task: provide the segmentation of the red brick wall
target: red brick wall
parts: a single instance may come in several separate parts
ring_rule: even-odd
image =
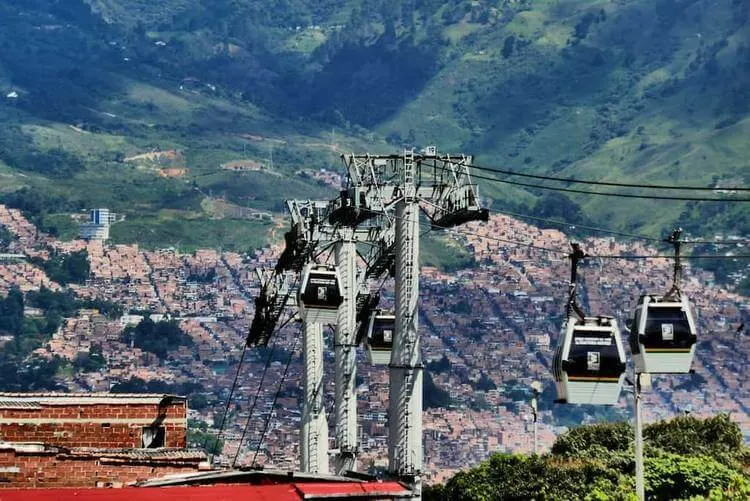
[[[166,431],[166,447],[179,448],[186,447],[186,405],[184,401],[170,403],[161,407],[153,404],[42,405],[40,409],[0,409],[0,441],[15,442],[39,442],[67,447],[88,447],[111,448],[141,447],[141,439],[142,427],[147,426],[161,418]]]
[[[110,464],[95,458],[69,458],[53,453],[42,453],[34,454],[22,453],[18,454],[12,450],[0,450],[0,488],[41,488],[64,487],[103,487],[128,483],[171,474],[198,471],[198,464],[169,465],[124,463],[120,462]]]

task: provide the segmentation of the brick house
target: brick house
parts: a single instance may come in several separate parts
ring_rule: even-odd
[[[185,397],[156,394],[119,394],[97,393],[73,394],[51,393],[0,393],[0,487],[72,487],[117,485],[173,473],[191,472],[211,468],[203,451],[185,449],[187,440],[187,402]]]

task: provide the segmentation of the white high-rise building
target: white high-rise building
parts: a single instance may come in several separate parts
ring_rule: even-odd
[[[105,208],[92,209],[89,214],[89,220],[85,223],[81,224],[80,229],[80,238],[88,240],[107,240],[109,237],[109,229],[110,225],[116,222],[116,214]]]

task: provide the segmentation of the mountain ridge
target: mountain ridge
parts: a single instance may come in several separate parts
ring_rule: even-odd
[[[21,145],[21,153],[0,155],[2,174],[10,177],[28,152],[52,151],[61,165],[84,163],[74,176],[102,177],[99,185],[126,177],[142,179],[143,172],[124,172],[119,157],[155,150],[184,150],[189,176],[164,182],[167,189],[186,192],[192,178],[203,189],[224,191],[231,202],[268,209],[225,188],[236,181],[225,176],[208,186],[200,180],[217,176],[216,165],[245,158],[270,163],[293,180],[300,165],[330,169],[335,158],[329,151],[289,146],[275,148],[267,141],[240,141],[236,134],[286,138],[304,136],[300,143],[340,143],[340,148],[383,151],[436,143],[442,151],[473,152],[478,163],[538,174],[594,179],[712,185],[748,184],[746,136],[750,111],[750,30],[747,3],[734,1],[715,5],[705,0],[553,1],[489,1],[337,2],[230,0],[172,0],[156,4],[135,0],[35,0],[22,6],[0,1],[0,11],[11,29],[1,38],[0,83],[19,97],[0,99],[0,118],[5,119],[0,144]],[[678,223],[697,236],[750,232],[750,211],[742,204],[664,203],[572,195],[568,198],[581,209],[586,221],[660,234]],[[554,202],[542,191],[482,182],[481,191],[498,206],[539,215],[540,206]],[[40,179],[14,179],[4,189],[30,184],[70,197],[72,178],[49,183],[45,172]],[[135,190],[123,208],[165,209]],[[77,143],[70,125],[93,134],[101,145],[90,149]],[[55,129],[67,157],[39,135],[39,126]],[[255,180],[239,183],[247,192],[257,189]],[[101,201],[87,195],[84,206]],[[183,209],[196,208],[195,195]],[[116,200],[114,190],[103,189]]]

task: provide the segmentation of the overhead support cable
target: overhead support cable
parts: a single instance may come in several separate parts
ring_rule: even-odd
[[[224,429],[231,404],[233,395],[237,386],[240,371],[244,361],[247,349],[247,344],[243,342],[243,347],[240,359],[233,381],[222,418],[220,425],[219,431],[216,436],[212,450],[215,450],[219,442]],[[208,436],[204,442],[203,447],[205,448],[209,439]]]
[[[573,229],[580,229],[606,233],[623,237],[663,243],[663,238],[625,232],[599,227],[594,227],[562,220],[545,218],[503,210],[497,209],[487,209],[492,213],[502,214],[514,217],[538,221],[561,226],[567,226]],[[746,245],[750,244],[750,240],[741,239],[743,240],[681,240],[682,245],[717,245],[721,246],[742,245]]]
[[[513,246],[522,247],[563,255],[569,255],[569,251],[536,245],[474,232],[467,231],[433,224],[432,228],[457,235],[470,236],[474,236],[492,241],[509,244]],[[675,259],[674,255],[664,255],[660,254],[650,255],[640,255],[634,254],[632,255],[590,255],[589,258],[614,259],[655,259],[659,258],[670,259]],[[750,259],[750,254],[744,255],[684,255],[680,257],[683,259]],[[399,219],[397,215],[392,217]]]
[[[471,169],[508,175],[550,181],[580,184],[602,186],[648,189],[671,190],[698,191],[740,191],[745,192],[750,191],[750,188],[744,187],[723,187],[687,186],[656,184],[631,183],[584,180],[575,178],[562,178],[550,176],[532,174],[510,170],[476,165],[468,165]]]
[[[251,463],[252,467],[256,465],[256,460],[263,443],[266,434],[268,430],[275,406],[284,384],[290,366],[297,348],[298,343],[302,333],[302,327],[300,326],[292,348],[289,354],[284,371],[281,378],[276,392],[273,399],[271,407],[265,421],[264,426]]]
[[[472,178],[524,187],[562,192],[592,195],[639,199],[665,200],[682,201],[713,202],[750,202],[750,198],[716,198],[696,197],[657,195],[648,195],[621,193],[590,191],[570,188],[554,187],[501,179],[495,177],[485,176],[473,173]]]

